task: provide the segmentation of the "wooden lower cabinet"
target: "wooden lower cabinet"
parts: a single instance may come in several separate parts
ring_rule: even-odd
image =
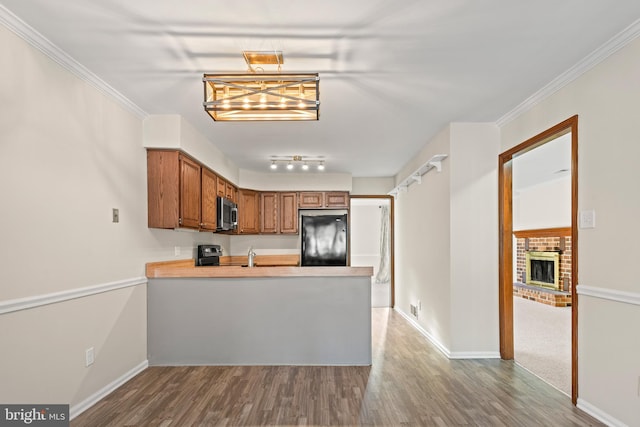
[[[238,225],[237,234],[258,234],[260,230],[259,223],[260,212],[259,208],[260,202],[259,192],[251,190],[241,189],[238,192]]]

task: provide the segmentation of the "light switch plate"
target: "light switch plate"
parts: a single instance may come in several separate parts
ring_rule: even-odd
[[[595,228],[595,211],[593,210],[587,210],[585,211],[581,211],[579,215],[579,227],[582,229],[590,229]]]
[[[119,221],[119,209],[115,208],[112,208],[112,222],[114,223],[118,223]]]

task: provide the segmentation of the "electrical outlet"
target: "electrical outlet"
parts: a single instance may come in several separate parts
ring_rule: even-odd
[[[638,378],[638,385],[637,392],[639,398],[640,396],[640,375]]]
[[[417,307],[418,311],[421,311],[422,307],[421,304],[421,300],[418,300],[417,303]]]
[[[176,256],[180,256],[181,254],[181,250],[180,246],[174,246],[174,255]]]
[[[115,208],[113,208],[112,211],[112,222],[114,223],[118,223],[119,221],[119,209]]]
[[[87,367],[93,364],[95,360],[94,346],[89,348],[85,350],[85,366]]]
[[[410,310],[412,315],[416,317],[418,317],[418,310],[416,305],[410,304]]]

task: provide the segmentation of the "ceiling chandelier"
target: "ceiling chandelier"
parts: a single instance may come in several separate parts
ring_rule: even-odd
[[[270,170],[277,170],[280,164],[285,164],[286,170],[290,171],[297,167],[304,171],[308,171],[311,167],[315,166],[315,169],[319,171],[324,171],[325,167],[325,162],[323,158],[308,157],[297,155],[292,156],[274,157],[270,158]]]
[[[306,121],[319,119],[319,73],[301,74],[279,73],[283,62],[283,55],[281,51],[266,52],[244,51],[243,55],[248,67],[248,73],[204,74],[204,110],[216,121]],[[252,67],[256,65],[277,65],[277,73],[264,73],[262,67]]]

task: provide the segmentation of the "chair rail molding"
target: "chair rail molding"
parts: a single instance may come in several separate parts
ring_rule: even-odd
[[[147,284],[147,277],[136,277],[128,279],[101,284],[80,288],[22,298],[0,301],[0,315],[22,310],[34,308],[45,305],[52,304],[89,296],[120,289]]]
[[[614,289],[582,285],[577,285],[576,292],[580,295],[588,296],[613,301],[636,305],[640,305],[640,293],[636,292],[623,291]]]

